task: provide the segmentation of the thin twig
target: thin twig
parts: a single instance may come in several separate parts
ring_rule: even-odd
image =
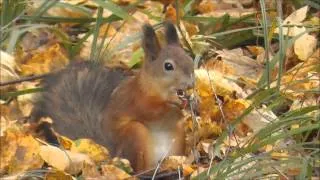
[[[25,77],[23,77],[19,79],[5,82],[0,82],[0,86],[5,86],[19,83],[27,81],[31,81],[39,79],[46,77],[52,73],[48,73],[46,74],[36,75]]]

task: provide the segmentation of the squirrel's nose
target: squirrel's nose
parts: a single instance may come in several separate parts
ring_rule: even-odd
[[[187,80],[184,84],[185,89],[188,89],[186,90],[191,89],[193,88],[195,83],[193,82],[195,82],[193,77],[191,77],[191,78]]]

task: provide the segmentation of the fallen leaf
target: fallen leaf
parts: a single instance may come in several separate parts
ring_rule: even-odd
[[[59,179],[68,180],[74,180],[74,178],[70,175],[64,172],[60,171],[49,171],[45,176],[45,178],[43,179],[50,180],[61,180]]]
[[[90,158],[87,155],[79,153],[71,152],[67,150],[62,150],[59,148],[54,146],[48,145],[44,145],[40,147],[40,151],[39,154],[43,160],[49,164],[51,166],[61,171],[63,171],[67,172],[71,174],[76,174],[80,172],[83,168],[85,163],[86,164],[94,164]]]
[[[111,180],[118,180],[130,178],[131,176],[124,171],[119,168],[115,167],[117,166],[111,165],[102,165],[101,168],[102,174],[107,177],[108,177],[108,180],[110,179]]]
[[[194,170],[190,177],[190,179],[194,179],[196,177],[201,173],[205,171],[208,171],[208,168],[202,167],[200,166],[199,165],[195,171]]]
[[[296,55],[297,55],[300,60],[304,61],[308,59],[314,52],[316,48],[317,44],[317,39],[313,36],[308,34],[304,34],[295,41],[294,46],[294,51]]]
[[[95,163],[108,160],[110,158],[109,151],[104,147],[96,143],[90,139],[79,139],[75,141],[72,143],[71,150],[71,152],[75,152],[87,154]]]
[[[19,77],[15,71],[16,65],[16,63],[14,57],[7,53],[3,51],[0,51],[0,60],[1,58],[0,65],[0,81],[1,83],[6,82],[12,80],[18,79]],[[0,88],[2,89],[5,87],[1,86]]]
[[[306,18],[309,7],[307,6],[305,6],[297,10],[291,14],[285,19],[283,23],[287,23],[294,24],[302,22],[305,18]]]
[[[261,107],[263,108],[256,109],[247,115],[243,120],[243,121],[253,132],[257,132],[265,127],[270,123],[271,123],[278,118],[277,117],[272,111],[265,107]]]
[[[271,155],[272,158],[278,160],[286,160],[290,157],[289,156],[287,152],[272,152]]]
[[[301,33],[306,31],[305,27],[297,27],[300,26],[302,21],[305,19],[309,8],[307,7],[309,6],[305,6],[297,10],[287,17],[283,22],[284,25],[296,25],[292,27],[284,27],[282,28],[283,34],[290,36],[295,36]],[[273,31],[276,33],[279,33],[279,28],[277,28]]]
[[[116,157],[112,159],[112,165],[114,165],[119,168],[123,170],[128,173],[133,173],[133,168],[131,166],[130,162],[126,159],[118,158],[120,157]]]
[[[12,174],[33,169],[39,168],[43,165],[43,161],[38,154],[39,150],[39,142],[30,135],[23,132],[21,126],[15,125],[8,128],[3,134],[5,135],[0,137],[1,146],[0,147],[0,157],[1,161],[0,166],[0,174],[6,173],[7,174]]]
[[[26,60],[20,65],[22,75],[27,75],[42,74],[47,73],[56,70],[60,69],[65,66],[69,63],[69,60],[66,55],[63,48],[60,44],[56,43],[48,47],[46,51],[35,50],[31,58]]]
[[[74,146],[74,142],[70,139],[64,136],[58,136],[59,142],[62,147],[66,150],[71,150],[72,146]]]
[[[166,158],[165,158],[161,165],[161,169],[164,170],[169,170],[173,171],[183,167],[183,164],[185,164],[187,158],[185,157],[187,156],[170,156]]]

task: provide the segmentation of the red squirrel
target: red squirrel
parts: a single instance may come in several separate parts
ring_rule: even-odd
[[[127,158],[131,163],[135,171],[141,171],[155,166],[157,162],[169,150],[169,154],[184,155],[185,137],[182,121],[183,115],[181,109],[183,101],[180,97],[184,95],[185,91],[193,87],[194,76],[193,61],[180,45],[177,31],[172,23],[166,22],[165,27],[165,33],[166,45],[161,48],[155,32],[152,26],[147,24],[143,26],[143,37],[142,44],[145,54],[145,58],[141,69],[135,76],[127,76],[120,70],[108,68],[88,63],[72,64],[66,68],[45,78],[43,82],[44,89],[33,111],[32,119],[39,119],[46,116],[53,119],[53,129],[58,133],[74,139],[81,138],[90,138],[100,144],[104,145],[111,151],[112,155]]]

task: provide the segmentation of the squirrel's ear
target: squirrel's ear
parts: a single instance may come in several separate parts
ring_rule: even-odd
[[[173,24],[170,22],[166,22],[165,25],[165,34],[166,40],[168,44],[175,44],[179,45],[179,40],[177,32],[175,27],[174,24]]]
[[[160,45],[155,32],[152,26],[148,24],[145,24],[143,27],[143,38],[142,45],[145,52],[146,58],[147,59],[151,60],[155,60],[157,57],[160,51]]]

